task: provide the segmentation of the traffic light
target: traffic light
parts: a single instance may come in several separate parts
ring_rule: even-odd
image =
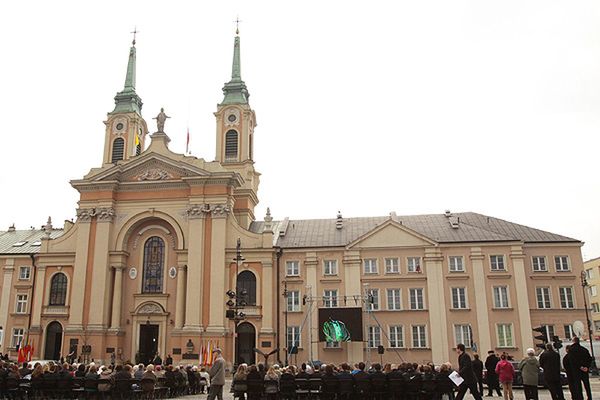
[[[553,335],[553,347],[558,350],[563,347],[562,342],[559,337],[555,335],[554,337]]]
[[[543,325],[532,329],[534,331],[539,333],[539,335],[534,336],[534,339],[542,341],[542,343],[536,343],[536,347],[543,349],[545,349],[545,345],[549,342],[549,339],[547,330],[546,326],[543,326]]]

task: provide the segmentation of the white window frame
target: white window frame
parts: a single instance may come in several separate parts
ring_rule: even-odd
[[[13,328],[12,331],[11,344],[11,348],[16,348],[17,346],[18,345],[22,343],[24,339],[24,328]]]
[[[302,347],[301,344],[301,333],[300,326],[289,326],[287,327],[286,336],[286,343],[288,350],[294,345],[294,339],[297,338],[298,348]]]
[[[336,289],[325,289],[323,292],[323,304],[324,308],[337,308],[338,306],[338,290]]]
[[[506,262],[505,258],[503,254],[493,254],[489,256],[490,258],[490,270],[496,272],[501,271],[505,271],[507,270],[506,266]],[[501,261],[502,267],[501,269],[499,266],[499,261]]]
[[[403,325],[390,325],[388,328],[389,348],[405,348]]]
[[[449,271],[452,272],[465,272],[465,269],[464,260],[463,256],[449,256],[448,259]]]
[[[363,273],[366,274],[378,274],[378,267],[377,258],[366,258],[364,259],[363,260]]]
[[[19,280],[30,280],[31,278],[31,266],[20,266],[19,269]],[[25,270],[27,272],[24,274]]]
[[[563,326],[565,334],[565,338],[566,340],[570,340],[575,336],[574,333],[572,324],[564,324]]]
[[[411,325],[412,341],[412,348],[427,348],[427,325]]]
[[[290,312],[299,312],[300,310],[300,291],[298,290],[291,290],[287,292],[287,311]]]
[[[323,263],[323,272],[324,276],[333,276],[338,275],[337,260],[324,260]]]
[[[331,342],[326,341],[325,344],[325,348],[331,349],[336,348],[341,348],[341,344],[339,341],[335,341]]]
[[[509,289],[507,285],[499,285],[497,286],[493,286],[492,294],[493,298],[494,308],[497,309],[506,309],[510,308],[510,298]],[[506,304],[502,304],[504,300],[501,292],[503,292],[506,296]],[[498,298],[496,294],[497,289],[498,291]]]
[[[381,346],[381,330],[380,326],[376,325],[372,325],[367,327],[368,333],[368,347],[371,348],[377,348],[380,344]]]
[[[395,311],[402,310],[401,291],[401,289],[397,288],[388,288],[387,290],[386,288],[387,309],[390,310]]]
[[[593,285],[589,286],[589,293],[590,297],[594,297],[597,296],[597,287],[596,285]]]
[[[407,257],[407,272],[410,273],[420,273],[422,272],[421,261],[421,257]]]
[[[400,262],[399,258],[395,258],[391,257],[393,258],[386,258],[384,259],[385,265],[385,273],[388,274],[399,274],[400,272]]]
[[[569,286],[562,286],[564,287],[559,287],[559,291],[560,305],[561,309],[574,309],[575,307],[575,300],[573,287]],[[567,295],[567,294],[570,294],[570,300]]]
[[[286,276],[291,277],[296,277],[300,276],[300,265],[299,261],[295,260],[289,260],[291,261],[286,261]]]
[[[532,268],[533,272],[548,272],[548,268],[545,256],[532,256]]]
[[[568,256],[563,255],[559,255],[554,257],[555,270],[558,272],[566,272],[570,271],[570,261]]]
[[[536,287],[536,300],[537,308],[540,309],[548,309],[552,308],[551,295],[551,288],[549,287]]]
[[[585,269],[585,275],[586,279],[590,280],[593,279],[593,273],[594,269],[592,268],[588,269]]]
[[[514,340],[514,332],[512,323],[498,323],[496,325],[497,347],[500,348],[514,348],[515,345]],[[507,337],[507,333],[508,333],[510,337]]]
[[[470,324],[454,324],[454,332],[455,344],[457,345],[461,343],[465,345],[466,348],[471,348],[473,344],[472,329]]]
[[[376,311],[380,310],[380,304],[379,289],[378,289],[371,288],[367,289],[367,299],[368,303],[367,303],[369,311]],[[373,298],[373,302],[371,304],[370,300],[371,296]]]
[[[22,293],[17,293],[15,299],[15,313],[18,314],[27,314],[28,306],[28,294]]]
[[[595,313],[596,313],[600,312],[600,305],[597,303],[591,303],[592,312]]]
[[[451,290],[452,309],[468,309],[468,305],[467,292],[466,287],[452,287]]]
[[[424,288],[409,288],[409,310],[425,310],[425,301]],[[420,304],[418,303],[420,299]]]

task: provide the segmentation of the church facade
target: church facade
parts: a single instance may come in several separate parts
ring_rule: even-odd
[[[222,348],[228,363],[261,361],[254,348],[281,361],[321,360],[327,362],[378,360],[397,362],[401,360],[442,362],[453,359],[452,349],[458,341],[482,352],[491,349],[520,353],[534,344],[532,327],[544,325],[550,334],[565,338],[574,335],[572,322],[584,319],[584,302],[578,281],[582,266],[581,241],[474,213],[427,215],[344,218],[340,215],[329,220],[273,220],[269,213],[259,222],[255,215],[260,175],[253,166],[253,140],[257,117],[249,104],[247,86],[241,78],[240,38],[235,36],[232,78],[224,87],[224,99],[216,108],[216,158],[213,162],[172,152],[164,127],[168,117],[163,109],[156,118],[158,130],[152,134],[141,112],[143,103],[136,91],[136,43],[130,49],[125,84],[105,122],[105,145],[102,165],[70,184],[80,193],[75,222],[66,221],[64,227],[56,230],[50,221],[41,229],[0,231],[0,265],[4,273],[0,297],[1,351],[15,356],[17,345],[34,344],[34,358],[52,360],[71,353],[101,362],[150,361],[156,354],[171,355],[176,362],[197,364],[203,347],[209,342]],[[319,310],[358,307],[363,340],[347,342],[319,342]]]

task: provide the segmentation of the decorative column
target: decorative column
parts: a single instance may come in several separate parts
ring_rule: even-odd
[[[121,313],[122,303],[122,288],[123,272],[125,268],[124,264],[119,266],[112,266],[115,272],[114,279],[114,289],[112,307],[111,330],[116,331],[120,330]]]
[[[211,205],[212,224],[211,239],[211,251],[210,282],[211,294],[209,314],[209,324],[207,328],[207,332],[221,333],[225,332],[224,320],[225,294],[225,258],[226,236],[226,228],[227,218],[230,211],[228,205]]]
[[[83,329],[83,318],[86,281],[88,258],[88,249],[91,231],[91,226],[92,216],[94,213],[94,209],[77,209],[77,232],[75,258],[70,299],[69,319],[66,331],[78,331]]]
[[[279,301],[277,297],[277,291],[273,287],[273,264],[271,260],[262,261],[262,282],[261,295],[262,317],[262,324],[260,333],[269,334],[273,333],[273,305],[275,301]],[[275,292],[275,300],[273,298]]]
[[[516,306],[518,311],[521,342],[522,350],[529,348],[534,348],[530,309],[530,305],[528,297],[527,279],[525,271],[524,257],[522,246],[511,246],[511,252],[510,256],[514,272],[515,289],[517,300]]]
[[[474,300],[476,309],[478,338],[478,347],[481,353],[490,349],[492,349],[490,329],[489,318],[489,309],[487,299],[487,291],[490,289],[486,283],[485,272],[483,262],[485,258],[479,247],[472,247],[470,257],[473,273],[475,293]]]
[[[186,286],[185,288],[187,269],[187,265],[178,265],[177,269],[178,269],[177,279],[176,300],[175,329],[180,329],[184,326],[185,310]]]
[[[361,275],[361,260],[359,251],[346,251],[343,256],[344,274],[343,280],[344,278],[345,294],[346,298],[350,298],[356,295],[358,299],[362,298]],[[352,341],[346,343],[347,349],[347,360],[352,364],[359,362],[364,360],[363,346],[363,342],[358,342]],[[364,338],[365,341],[368,338]]]
[[[33,302],[33,308],[30,307],[31,317],[31,331],[41,331],[41,318],[42,308],[44,296],[44,289],[46,278],[46,265],[38,265],[36,268],[35,288],[35,292],[37,301]]]
[[[187,276],[185,296],[185,321],[184,330],[198,333],[202,333],[201,318],[201,304],[203,291],[202,286],[203,278],[204,236],[204,221],[206,213],[209,212],[204,205],[193,205],[187,210],[189,235],[188,244],[188,253]]]
[[[438,365],[449,360],[449,349],[450,351],[448,336],[447,309],[444,286],[443,268],[442,264],[443,258],[439,248],[426,248],[425,253],[424,262],[426,271],[428,302],[427,306],[429,315],[429,331],[432,353],[432,359],[434,364]]]
[[[307,344],[306,348],[308,352],[306,355],[310,357],[311,354],[314,359],[319,359],[318,346],[318,307],[314,307],[313,303],[307,303],[313,306],[312,313],[312,317],[309,326],[313,326],[310,332],[303,338],[301,336],[301,340],[305,340]],[[317,268],[319,263],[316,252],[311,252],[306,254],[304,263],[305,263],[307,274],[306,283],[310,290],[306,289],[307,295],[318,296],[317,277]],[[311,341],[311,336],[312,338],[312,344]]]
[[[0,326],[7,327],[8,317],[9,313],[9,309],[10,297],[12,285],[12,279],[15,268],[14,265],[14,258],[6,259],[6,263],[4,267],[3,288],[0,300]],[[4,345],[4,343],[0,342],[0,346],[4,349],[9,347],[8,345]],[[4,333],[3,338],[4,342],[10,335]]]

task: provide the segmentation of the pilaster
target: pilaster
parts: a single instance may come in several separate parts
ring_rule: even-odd
[[[35,287],[36,301],[32,300],[32,309],[30,309],[31,315],[31,330],[41,329],[41,315],[44,296],[44,289],[46,278],[46,265],[38,265],[36,268],[36,276]]]
[[[13,274],[15,269],[14,264],[14,258],[10,258],[6,260],[5,265],[3,269],[3,279],[2,294],[0,300],[0,326],[7,327],[9,311],[10,296],[12,287],[12,282]],[[5,346],[6,338],[11,335],[5,334],[3,336],[3,342],[0,342],[0,347],[3,349],[10,347],[6,345]]]
[[[447,308],[445,296],[443,269],[442,263],[443,259],[439,248],[425,248],[424,265],[427,278],[427,285],[429,320],[429,331],[432,353],[433,362],[438,365],[448,360],[450,346],[448,336]]]
[[[306,267],[307,274],[306,284],[307,288],[307,294],[313,296],[317,296],[318,269],[319,261],[315,252],[307,252],[304,263]],[[313,307],[312,312],[311,325],[312,323],[312,343],[310,342],[311,334],[309,333],[303,338],[307,344],[306,348],[312,347],[313,359],[319,356],[318,341],[314,340],[318,337],[318,307],[316,307],[314,303],[306,303]],[[310,353],[310,349],[307,354],[307,357]]]
[[[211,261],[210,284],[211,292],[209,318],[209,324],[206,330],[208,332],[221,333],[225,332],[224,320],[225,294],[225,257],[226,227],[229,208],[225,205],[216,205],[211,207],[212,228],[211,231]]]
[[[189,238],[188,243],[188,256],[187,273],[185,311],[185,324],[182,330],[199,333],[202,332],[201,319],[201,309],[203,286],[203,276],[204,240],[205,206],[191,205],[187,211],[188,219]]]
[[[109,310],[111,305],[110,288],[109,281],[111,273],[109,266],[109,243],[110,233],[114,216],[114,210],[109,207],[96,209],[96,233],[95,237],[92,276],[92,281],[90,299],[95,299],[90,307],[88,318],[88,329],[93,330],[99,330],[107,328],[109,324]]]
[[[84,300],[86,296],[86,281],[90,236],[91,232],[91,217],[88,210],[78,210],[77,231],[75,258],[73,273],[73,281],[70,288],[71,294],[68,327],[65,329],[75,331],[83,329]]]
[[[273,333],[273,305],[275,301],[279,301],[276,290],[273,287],[273,264],[271,260],[262,262],[262,282],[261,295],[262,317],[262,324],[260,333],[265,334],[269,334]]]
[[[187,265],[178,265],[176,300],[175,328],[180,329],[184,326],[185,310],[185,299],[186,289],[185,285],[187,272]]]
[[[121,313],[122,305],[122,284],[124,265],[120,265],[118,266],[113,266],[114,272],[114,291],[113,295],[111,325],[111,330],[116,331],[120,330]]]
[[[515,284],[515,289],[517,300],[516,306],[518,311],[521,341],[522,349],[533,348],[533,339],[530,310],[530,305],[528,297],[527,282],[524,260],[525,256],[523,252],[522,246],[511,246],[511,250],[510,259],[511,259],[514,272]]]
[[[485,257],[478,246],[471,248],[470,259],[473,272],[475,295],[473,300],[475,304],[477,320],[478,342],[478,348],[482,352],[492,348],[489,317],[489,309],[487,299],[487,292],[489,288],[486,282],[484,265],[483,264]]]
[[[345,293],[345,296],[362,296],[361,278],[361,260],[359,251],[346,251],[343,257]],[[351,341],[346,343],[347,351],[347,360],[351,363],[362,362],[364,358],[363,349],[363,343]]]

